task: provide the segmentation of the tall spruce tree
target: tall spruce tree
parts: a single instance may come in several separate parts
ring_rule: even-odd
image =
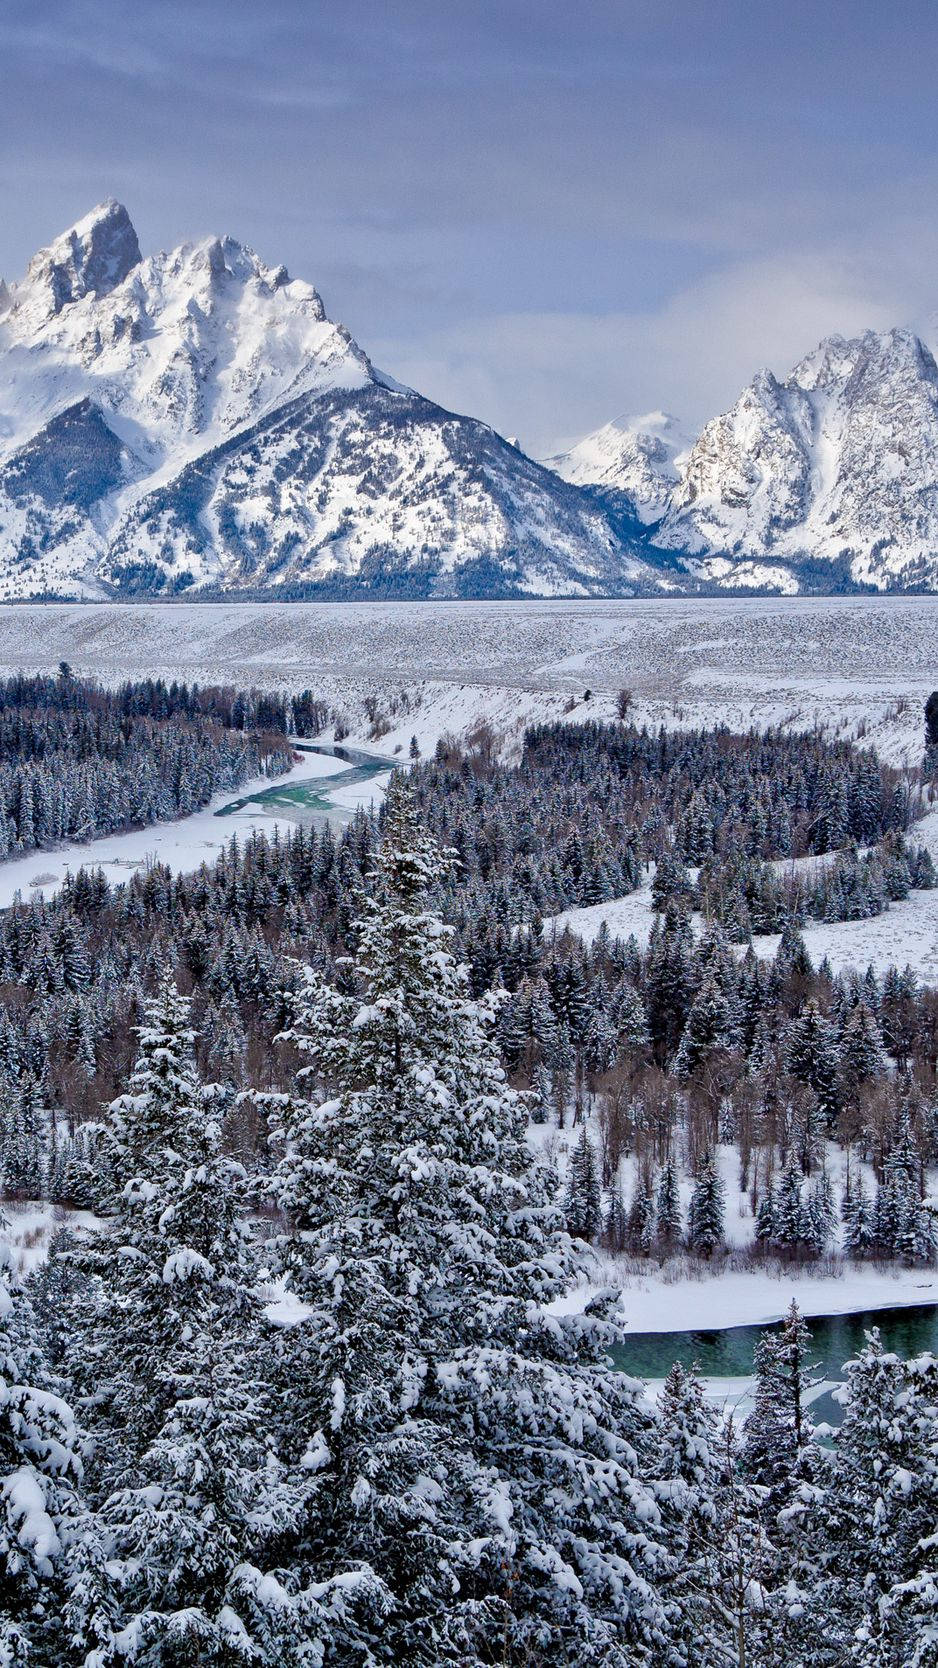
[[[593,1240],[599,1232],[601,1221],[601,1194],[596,1154],[585,1123],[581,1127],[578,1139],[570,1155],[564,1202],[567,1231],[576,1238],[588,1241]]]
[[[707,1153],[699,1165],[688,1214],[687,1239],[688,1247],[699,1255],[709,1259],[723,1245],[725,1229],[724,1193],[723,1184],[714,1157]]]
[[[309,1661],[326,1593],[267,1586],[266,1553],[271,1542],[293,1520],[300,1498],[266,1445],[271,1400],[265,1380],[241,1167],[222,1154],[219,1116],[223,1103],[198,1078],[188,1002],[167,977],[145,1009],[130,1089],[113,1104],[109,1127],[117,1187],[106,1229],[86,1259],[96,1303],[66,1354],[80,1382],[94,1390],[88,1399],[96,1455],[90,1482],[107,1549],[114,1608],[120,1619],[115,1649],[120,1659],[147,1668],[191,1668],[241,1662],[268,1666]]]
[[[549,1175],[526,1150],[524,1102],[507,1085],[493,1045],[491,1003],[473,1000],[447,929],[424,902],[444,859],[422,829],[408,788],[396,783],[389,797],[373,896],[362,900],[354,961],[340,993],[306,970],[288,1040],[305,1056],[297,1091],[282,1111],[283,1156],[270,1187],[294,1226],[281,1254],[310,1318],[282,1336],[282,1370],[292,1389],[281,1435],[313,1482],[307,1517],[290,1555],[320,1580],[352,1566],[371,1571],[389,1610],[370,1640],[369,1663],[421,1665],[553,1662],[619,1668],[658,1660],[666,1626],[655,1589],[657,1507],[637,1473],[651,1433],[631,1382],[608,1368],[604,1353],[613,1332],[596,1314],[567,1319],[544,1308],[567,1288],[575,1266]],[[359,1665],[338,1646],[327,1660]]]
[[[7,1220],[0,1215],[0,1664],[64,1668],[83,1663],[89,1651],[110,1646],[112,1623],[102,1576],[103,1558],[96,1526],[81,1497],[81,1440],[73,1413],[37,1344],[38,1327],[27,1295],[15,1287]]]

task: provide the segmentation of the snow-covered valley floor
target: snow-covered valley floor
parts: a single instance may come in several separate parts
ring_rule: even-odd
[[[531,719],[560,717],[573,701],[572,718],[612,716],[619,689],[633,689],[635,720],[655,724],[820,725],[833,735],[863,734],[892,762],[917,762],[921,755],[923,699],[938,683],[938,597],[902,597],[719,599],[652,601],[482,603],[47,604],[0,607],[0,670],[55,668],[61,659],[110,683],[148,674],[294,690],[310,686],[347,715],[351,742],[370,739],[363,701],[370,695],[386,706],[406,691],[409,710],[387,713],[392,722],[379,750],[405,749],[415,733],[425,754],[445,731],[463,735],[483,718],[503,737],[509,752]]]

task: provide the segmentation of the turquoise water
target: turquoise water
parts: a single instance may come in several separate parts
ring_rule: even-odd
[[[639,1378],[662,1379],[676,1360],[688,1367],[696,1365],[703,1377],[746,1378],[753,1372],[754,1350],[762,1333],[773,1328],[761,1326],[743,1326],[734,1328],[666,1333],[635,1333],[613,1352],[618,1367]],[[844,1364],[855,1357],[864,1345],[866,1332],[878,1326],[885,1347],[906,1359],[928,1351],[938,1354],[938,1305],[927,1304],[832,1316],[810,1317],[806,1320],[813,1342],[812,1364],[815,1378],[838,1381],[844,1378]],[[838,1424],[842,1412],[826,1394],[812,1408],[812,1416]]]
[[[744,1376],[752,1372],[754,1349],[766,1327],[744,1326],[711,1331],[706,1330],[668,1333],[638,1333],[627,1338],[616,1352],[617,1364],[630,1373],[649,1378],[663,1378],[676,1360],[689,1367],[696,1361],[705,1377]],[[928,1304],[833,1316],[807,1318],[817,1360],[830,1378],[842,1377],[843,1363],[853,1358],[863,1346],[865,1332],[878,1326],[885,1346],[906,1359],[926,1351],[938,1352],[938,1306]]]
[[[262,806],[273,814],[279,813],[288,820],[304,823],[325,821],[343,823],[350,820],[354,813],[333,804],[330,797],[335,789],[364,782],[393,768],[399,761],[365,753],[336,744],[317,744],[294,742],[295,750],[334,757],[347,763],[349,768],[336,774],[302,783],[283,783],[231,801],[215,812],[216,816],[223,817],[248,807]]]

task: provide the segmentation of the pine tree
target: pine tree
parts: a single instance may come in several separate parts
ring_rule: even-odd
[[[86,1383],[95,1378],[96,1460],[91,1479],[109,1542],[109,1562],[128,1660],[147,1668],[174,1668],[241,1660],[272,1665],[303,1660],[301,1642],[290,1643],[299,1620],[311,1619],[306,1598],[278,1598],[279,1622],[261,1614],[257,1600],[266,1545],[292,1521],[300,1495],[283,1477],[265,1442],[269,1410],[260,1349],[261,1327],[253,1290],[256,1278],[243,1206],[243,1170],[223,1154],[216,1099],[198,1079],[188,1002],[167,977],[145,1010],[130,1090],[111,1107],[110,1132],[120,1186],[107,1232],[88,1258],[98,1295],[91,1335],[71,1346],[67,1358]]]
[[[627,1239],[630,1250],[640,1255],[647,1256],[652,1248],[655,1236],[655,1203],[649,1177],[641,1172],[636,1178],[632,1201],[627,1221]]]
[[[843,1225],[843,1244],[845,1253],[854,1258],[861,1259],[869,1254],[875,1243],[875,1237],[871,1204],[861,1174],[856,1174],[844,1192],[841,1210]]]
[[[859,1357],[847,1367],[844,1420],[837,1436],[827,1504],[827,1562],[830,1573],[821,1597],[829,1624],[843,1643],[845,1659],[863,1668],[923,1667],[932,1662],[936,1607],[934,1527],[938,1512],[938,1469],[934,1460],[938,1438],[938,1366],[932,1356],[905,1363],[884,1349],[875,1329]]]
[[[654,1589],[653,1503],[636,1476],[636,1453],[647,1441],[633,1386],[601,1363],[607,1327],[580,1315],[572,1326],[543,1308],[573,1274],[548,1176],[528,1156],[523,1101],[506,1085],[491,1039],[492,1003],[474,1000],[450,947],[451,933],[425,906],[425,893],[441,872],[441,854],[423,833],[404,784],[390,793],[374,896],[363,900],[352,976],[343,994],[306,972],[290,1040],[307,1058],[296,1094],[283,1109],[283,1157],[271,1187],[295,1227],[281,1255],[312,1318],[284,1335],[282,1372],[294,1388],[284,1437],[315,1471],[315,1492],[292,1555],[322,1579],[352,1563],[372,1569],[391,1608],[371,1639],[371,1663],[437,1664],[561,1660],[574,1649],[577,1662],[615,1668],[651,1660],[664,1628]]]
[[[680,1244],[682,1227],[680,1199],[677,1173],[673,1160],[670,1156],[663,1167],[659,1178],[656,1199],[655,1234],[659,1249],[665,1251],[672,1250]]]
[[[773,1493],[773,1499],[786,1498],[793,1484],[801,1482],[816,1469],[811,1427],[807,1412],[806,1395],[810,1385],[811,1335],[793,1299],[779,1332],[763,1332],[755,1353],[756,1385],[753,1409],[745,1425],[742,1461],[748,1476]]]
[[[661,1595],[669,1610],[671,1624],[667,1652],[660,1660],[669,1668],[712,1668],[739,1660],[740,1622],[745,1646],[747,1614],[745,1588],[754,1572],[751,1568],[740,1585],[744,1589],[739,1614],[734,1614],[732,1599],[738,1562],[755,1552],[756,1535],[751,1502],[735,1475],[737,1461],[731,1434],[722,1429],[717,1411],[705,1400],[702,1384],[696,1374],[676,1362],[665,1380],[658,1406],[658,1425],[653,1466],[654,1487],[662,1517],[663,1538],[667,1555]]]
[[[755,1232],[755,1239],[762,1248],[767,1251],[775,1245],[777,1233],[777,1197],[774,1185],[770,1182],[765,1185],[756,1213]]]
[[[802,1175],[791,1157],[781,1177],[776,1197],[774,1237],[775,1244],[790,1255],[796,1255],[803,1247],[804,1239],[805,1217],[802,1195]]]
[[[699,1167],[689,1209],[687,1235],[688,1247],[698,1255],[709,1258],[724,1244],[724,1193],[722,1181],[713,1156],[708,1154],[703,1159]]]
[[[715,974],[710,972],[694,998],[674,1061],[673,1068],[678,1078],[685,1082],[714,1054],[732,1048],[737,1040],[732,1011]]]
[[[13,1264],[6,1220],[0,1216],[0,1660],[5,1664],[65,1665],[81,1661],[92,1646],[105,1646],[111,1638],[111,1620],[102,1583],[103,1555],[95,1525],[81,1500],[81,1441],[72,1412],[38,1347],[36,1320],[26,1295],[14,1289]]]
[[[601,1218],[601,1195],[596,1154],[586,1126],[582,1124],[577,1144],[570,1155],[565,1193],[565,1213],[568,1231],[576,1238],[591,1241],[598,1234]]]

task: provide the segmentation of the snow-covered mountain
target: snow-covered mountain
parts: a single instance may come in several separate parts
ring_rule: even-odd
[[[579,486],[595,485],[604,489],[627,493],[641,522],[656,522],[666,513],[673,488],[678,479],[677,458],[689,448],[690,440],[673,417],[660,411],[634,418],[619,418],[590,434],[565,453],[546,458],[545,463],[564,479]]]
[[[938,589],[938,367],[930,347],[910,330],[897,329],[846,340],[836,335],[824,341],[781,382],[769,370],[759,371],[728,412],[711,420],[684,455],[655,458],[650,482],[637,474],[629,430],[609,425],[554,464],[570,479],[633,495],[637,512],[648,522],[657,507],[657,524],[649,529],[649,547],[669,549],[685,572],[721,589],[755,587],[783,591],[840,589],[846,586]],[[621,432],[627,437],[617,459],[614,436]]]
[[[449,413],[377,371],[343,326],[328,319],[318,292],[229,238],[211,239],[144,259],[126,209],[109,200],[34,257],[22,282],[0,288],[0,596],[150,594],[206,589],[353,594],[606,594],[659,588],[658,574],[596,499],[536,464],[482,423]]]

